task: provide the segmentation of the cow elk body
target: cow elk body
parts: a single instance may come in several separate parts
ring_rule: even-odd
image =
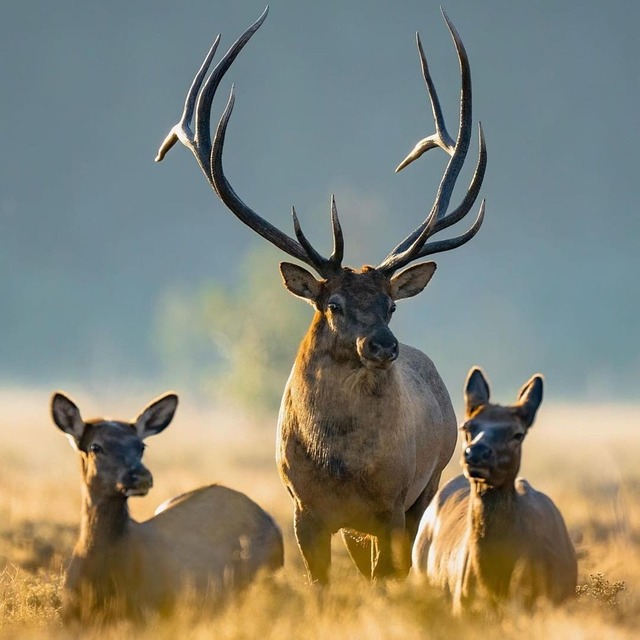
[[[542,397],[543,382],[541,376],[534,376],[523,387],[515,405],[505,407],[489,403],[489,387],[480,369],[474,368],[469,374],[465,388],[466,414],[462,429],[464,436],[462,465],[465,474],[450,481],[440,490],[423,516],[413,549],[413,570],[449,593],[457,612],[479,598],[495,604],[510,598],[528,607],[541,598],[557,603],[574,594],[577,575],[576,555],[561,514],[549,497],[533,488],[526,480],[516,477],[520,466],[522,441],[531,426]]]
[[[142,462],[144,439],[161,431],[170,423],[177,405],[177,396],[169,394],[151,403],[133,423],[96,419],[84,422],[76,405],[65,395],[56,392],[52,400],[52,413],[55,424],[66,433],[80,456],[83,476],[80,536],[74,549],[65,584],[63,618],[89,620],[95,615],[138,617],[148,610],[165,611],[171,608],[177,597],[186,593],[216,603],[223,597],[246,586],[259,572],[277,570],[283,563],[283,545],[281,533],[271,517],[244,494],[219,485],[205,486],[172,499],[158,509],[155,516],[144,522],[136,522],[128,515],[128,497],[146,495],[152,484],[152,476]]]
[[[455,142],[447,131],[419,38],[418,50],[436,124],[436,133],[418,143],[398,170],[432,147],[440,147],[451,156],[427,218],[378,265],[355,269],[342,266],[344,243],[334,199],[330,202],[334,249],[329,259],[317,253],[302,231],[296,212],[292,211],[296,240],[282,232],[247,206],[233,190],[222,169],[222,150],[234,100],[233,89],[212,143],[209,124],[212,101],[219,82],[237,55],[266,18],[266,11],[233,45],[205,80],[219,40],[219,35],[189,89],[181,120],[171,131],[158,151],[158,162],[178,140],[191,149],[214,191],[236,217],[282,251],[313,268],[321,279],[300,266],[286,262],[279,265],[286,289],[311,304],[315,311],[311,326],[303,339],[285,389],[279,416],[276,456],[281,477],[294,502],[294,531],[311,580],[323,583],[328,580],[331,535],[340,529],[351,556],[362,574],[376,578],[409,571],[411,545],[421,515],[437,489],[441,472],[455,450],[456,420],[448,392],[431,360],[419,350],[399,343],[388,326],[397,301],[421,293],[437,268],[433,261],[406,267],[420,257],[456,248],[471,239],[483,223],[484,203],[472,228],[456,238],[426,243],[428,238],[465,218],[477,198],[486,168],[486,149],[480,128],[478,161],[470,186],[460,206],[447,213],[452,192],[469,146],[472,130],[470,69],[466,53],[455,28],[445,16],[459,59],[462,78],[459,133]]]

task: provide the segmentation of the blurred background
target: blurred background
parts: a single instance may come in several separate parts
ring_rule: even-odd
[[[312,316],[312,308],[290,296],[281,285],[277,265],[284,257],[243,226],[218,202],[188,150],[177,146],[160,165],[153,162],[158,145],[179,117],[188,86],[216,33],[223,32],[223,50],[262,12],[265,0],[83,1],[5,3],[0,11],[0,136],[3,146],[0,186],[0,385],[7,387],[155,389],[168,388],[259,410],[276,407],[298,344]],[[475,119],[484,125],[490,159],[482,194],[488,201],[482,231],[465,247],[435,257],[440,269],[423,295],[401,303],[391,325],[397,337],[432,356],[459,407],[463,377],[472,364],[482,364],[505,402],[535,370],[545,373],[548,397],[565,402],[635,400],[640,377],[639,212],[640,81],[638,76],[640,4],[631,0],[536,3],[447,0],[445,8],[461,34],[472,63]],[[234,81],[238,95],[224,153],[226,173],[242,198],[275,225],[291,234],[290,207],[294,203],[307,234],[322,253],[330,252],[329,198],[335,194],[346,237],[346,265],[378,264],[393,246],[425,219],[447,159],[436,149],[397,175],[393,169],[418,140],[434,131],[413,35],[419,29],[451,132],[457,125],[459,74],[455,53],[436,1],[271,0],[269,18],[231,68],[213,107],[216,121]],[[476,160],[476,136],[454,200],[462,198]]]

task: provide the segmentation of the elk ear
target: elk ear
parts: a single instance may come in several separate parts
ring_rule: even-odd
[[[414,296],[421,292],[426,286],[435,272],[437,267],[436,262],[430,262],[417,264],[407,268],[392,277],[390,282],[391,286],[391,296],[394,300],[398,300]]]
[[[465,383],[464,396],[466,413],[471,415],[479,406],[489,403],[490,391],[488,383],[482,371],[479,367],[473,367],[469,372]]]
[[[69,438],[72,445],[77,449],[85,428],[85,424],[81,417],[80,411],[74,402],[64,394],[60,392],[53,393],[51,401],[51,408],[52,418],[57,427],[63,431]]]
[[[134,425],[138,436],[141,440],[158,433],[165,429],[173,419],[178,403],[178,396],[173,393],[169,393],[151,402],[142,412],[135,421]]]
[[[282,262],[279,266],[284,285],[289,292],[296,296],[314,302],[321,292],[321,283],[307,270],[295,264],[286,262]]]
[[[531,426],[535,418],[536,413],[543,399],[543,379],[540,374],[536,374],[523,386],[519,393],[516,408],[518,414],[524,422],[527,428]]]

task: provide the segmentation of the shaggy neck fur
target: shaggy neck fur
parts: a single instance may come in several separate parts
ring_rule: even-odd
[[[348,468],[362,464],[362,460],[356,462],[352,458],[383,437],[378,428],[380,424],[393,425],[400,412],[401,394],[398,388],[397,369],[395,364],[388,369],[368,369],[362,364],[354,348],[341,347],[322,314],[318,312],[300,346],[291,383],[290,401],[295,408],[295,414],[303,427],[296,434],[309,457],[335,477],[344,478]]]
[[[382,397],[390,392],[390,386],[395,380],[395,364],[387,369],[369,369],[362,364],[354,345],[341,345],[337,334],[331,330],[325,317],[317,311],[311,325],[300,345],[296,360],[296,372],[304,377],[304,382],[312,387],[319,384],[328,389],[332,395],[335,388],[339,386],[345,390],[366,396]]]

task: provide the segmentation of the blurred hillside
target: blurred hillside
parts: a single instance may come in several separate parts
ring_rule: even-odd
[[[182,326],[174,315],[178,304],[188,319],[205,291],[214,291],[224,340],[238,340],[231,312],[243,309],[237,292],[251,292],[256,285],[243,266],[262,243],[221,207],[186,149],[175,149],[160,166],[152,162],[158,145],[179,116],[186,89],[214,35],[223,32],[223,49],[262,11],[264,0],[85,2],[5,3],[1,11],[0,134],[3,144],[0,197],[0,382],[58,386],[109,381],[160,380],[178,388],[195,385],[190,353],[197,352],[200,369],[213,376],[229,374],[229,362],[212,352],[209,342],[191,344],[186,357],[165,341]],[[640,86],[637,79],[639,5],[631,0],[550,4],[450,0],[445,7],[463,37],[473,68],[475,120],[481,119],[488,139],[489,165],[482,195],[487,198],[487,216],[481,233],[466,247],[436,258],[440,268],[424,295],[401,304],[392,326],[397,336],[432,355],[454,395],[471,364],[482,363],[498,388],[511,388],[538,369],[546,374],[550,394],[560,399],[634,399],[640,369],[638,169]],[[414,31],[420,30],[451,130],[456,124],[459,76],[454,51],[435,1],[407,0],[401,3],[273,0],[268,21],[235,63],[216,103],[218,115],[233,79],[238,95],[225,153],[226,171],[241,197],[279,227],[291,232],[290,207],[294,202],[307,232],[321,251],[329,250],[329,194],[335,193],[346,236],[346,264],[376,263],[426,216],[446,159],[435,150],[397,176],[392,170],[417,140],[433,129],[415,50]],[[272,250],[262,260],[259,283],[290,320],[292,353],[311,310],[282,291],[276,265],[282,257]],[[270,364],[261,374],[283,386],[286,364],[274,375]],[[465,188],[478,151],[474,143],[459,191]]]

